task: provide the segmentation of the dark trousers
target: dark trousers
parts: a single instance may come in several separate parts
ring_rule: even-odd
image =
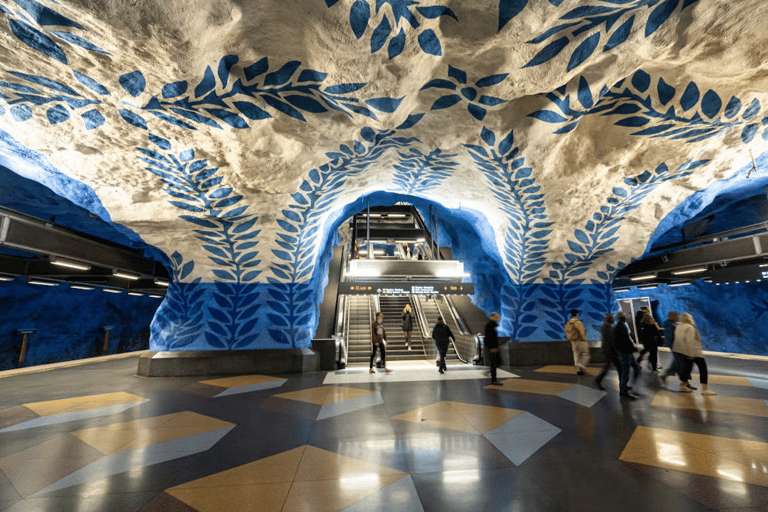
[[[596,383],[600,384],[606,375],[611,365],[615,367],[621,377],[621,362],[617,354],[605,354],[606,362],[605,362],[601,371],[595,378]]]
[[[685,356],[684,355],[672,351],[673,358],[672,362],[669,367],[665,370],[664,375],[669,376],[676,374],[681,375],[683,371],[683,368]]]
[[[439,363],[438,365],[439,371],[443,372],[447,370],[446,365],[445,358],[447,353],[448,347],[438,346],[437,349],[438,349],[439,357]]]
[[[703,357],[698,357],[693,359],[683,356],[685,358],[683,370],[682,374],[680,376],[680,381],[688,381],[691,377],[691,373],[694,363],[696,364],[699,370],[701,384],[708,384],[708,372],[706,362]]]
[[[493,352],[489,349],[488,352],[488,356],[490,368],[490,374],[492,382],[497,382],[497,368],[501,363],[501,359],[499,351]]]
[[[657,369],[658,355],[658,347],[654,344],[652,345],[644,345],[644,349],[640,351],[638,358],[641,361],[644,355],[647,353],[649,354],[649,360],[651,367],[654,371]]]
[[[630,368],[634,366],[636,363],[632,354],[622,354],[624,353],[618,355],[620,360],[620,369],[619,373],[620,379],[620,393],[624,394],[628,393],[629,389],[628,385],[630,373]]]
[[[383,343],[377,344],[372,344],[372,351],[370,359],[370,367],[372,370],[375,361],[376,351],[379,350],[381,355],[381,361],[383,366],[386,367],[385,356],[386,358],[386,352],[385,347]]]

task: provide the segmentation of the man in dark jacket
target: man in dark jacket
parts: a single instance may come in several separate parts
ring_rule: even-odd
[[[497,330],[498,322],[500,318],[499,314],[495,312],[491,314],[489,322],[485,325],[485,331],[484,344],[488,352],[488,356],[490,368],[491,384],[494,385],[502,385],[497,379],[497,367],[500,362],[499,346]]]
[[[620,397],[629,400],[634,400],[637,398],[630,394],[628,385],[630,370],[634,356],[635,348],[630,338],[629,330],[624,313],[621,312],[617,314],[618,322],[613,329],[613,335],[617,353],[618,351],[621,366],[620,377]]]
[[[443,317],[438,317],[437,322],[432,331],[432,337],[435,342],[437,348],[440,356],[439,367],[439,373],[442,374],[446,371],[445,357],[447,352],[450,340],[454,338],[450,329],[443,321]]]
[[[599,374],[595,377],[595,385],[598,389],[603,390],[602,381],[613,363],[620,376],[621,374],[621,365],[615,343],[613,329],[614,316],[610,313],[605,315],[604,322],[601,327],[601,338],[602,350],[605,360],[604,366]]]
[[[674,351],[674,336],[676,327],[679,322],[679,316],[677,312],[673,311],[668,313],[668,318],[662,325],[664,332],[664,343],[669,347],[672,352],[673,358],[671,365],[664,372],[661,377],[663,383],[665,383],[668,376],[682,373],[684,359],[681,360],[682,355]]]

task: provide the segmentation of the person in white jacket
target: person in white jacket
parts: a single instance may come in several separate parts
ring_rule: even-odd
[[[682,313],[680,322],[675,329],[674,342],[675,352],[685,355],[685,359],[682,371],[680,375],[681,382],[679,391],[688,392],[693,389],[688,383],[694,362],[699,370],[702,387],[701,395],[714,395],[718,394],[708,388],[708,375],[706,362],[703,356],[702,344],[700,335],[694,323],[692,316],[688,313]]]

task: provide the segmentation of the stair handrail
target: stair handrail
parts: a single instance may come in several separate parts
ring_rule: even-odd
[[[338,359],[339,363],[346,366],[348,354],[349,322],[349,301],[347,301],[345,295],[339,295],[337,311],[338,311],[335,335],[339,349],[339,355]]]

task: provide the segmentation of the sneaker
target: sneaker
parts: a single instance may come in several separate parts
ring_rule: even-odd
[[[632,401],[637,399],[638,398],[633,395],[632,395],[627,392],[628,393],[620,393],[620,395],[619,395],[621,399],[632,400]]]
[[[445,372],[442,370],[443,369],[439,370],[439,374],[443,374]]]
[[[596,380],[594,383],[596,387],[600,390],[605,390],[605,389],[600,382]]]
[[[687,388],[690,390],[696,390],[697,388],[688,383],[685,383]]]
[[[410,346],[408,346],[408,351],[412,351],[412,347]]]
[[[585,373],[584,370],[579,368],[576,373],[578,376],[582,376],[586,374]]]
[[[717,395],[717,393],[711,390],[707,389],[708,390],[703,390],[701,391],[701,395],[706,395],[713,396]]]
[[[392,371],[391,369],[385,368],[385,373],[391,373]]]
[[[503,384],[499,381],[494,381],[490,383],[492,384],[490,385],[499,386],[503,386]]]
[[[372,368],[370,368],[369,371],[369,373],[374,374],[377,372]]]
[[[679,392],[684,393],[690,393],[693,391],[684,384],[686,383],[681,383],[680,387],[679,388]]]

